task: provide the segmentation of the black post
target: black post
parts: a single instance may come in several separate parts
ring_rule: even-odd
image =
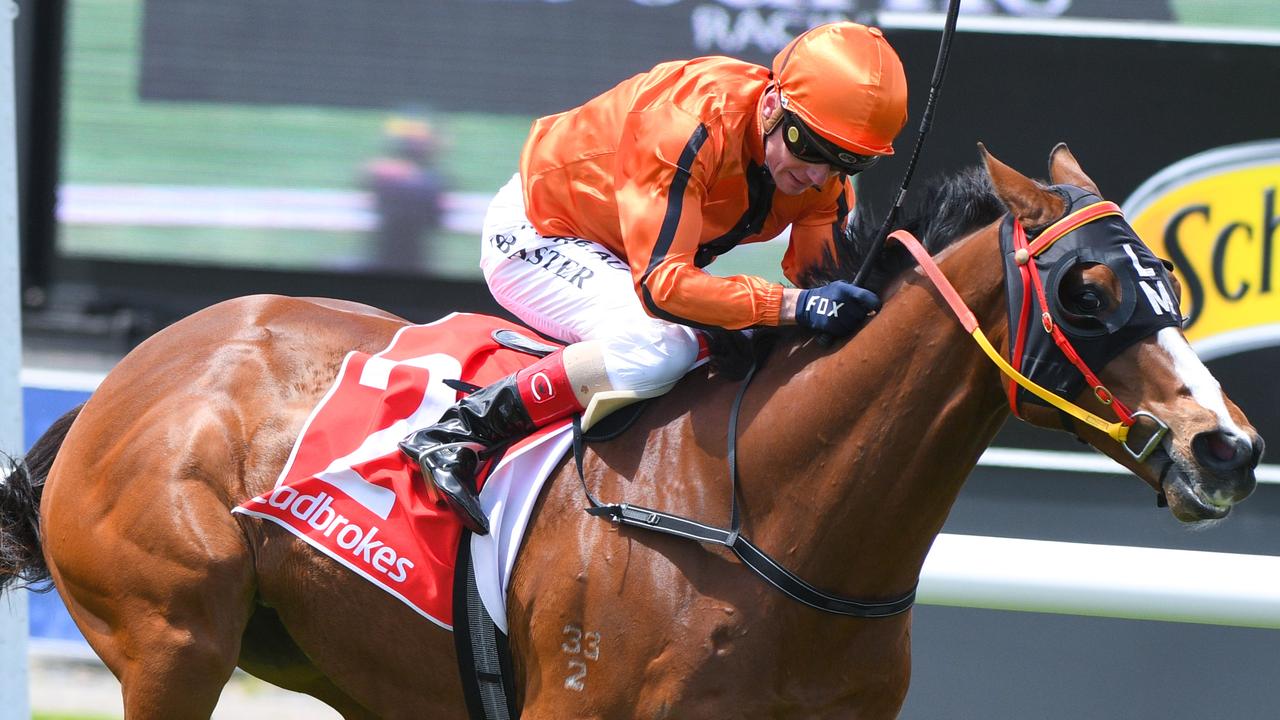
[[[62,88],[62,65],[66,0],[20,0],[20,12],[15,29],[16,107],[17,111],[20,272],[24,308],[44,305],[53,273],[57,229],[56,214],[56,195],[58,183]]]

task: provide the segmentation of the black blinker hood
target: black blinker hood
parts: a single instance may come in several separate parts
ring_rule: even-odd
[[[1165,327],[1181,326],[1182,320],[1170,275],[1159,259],[1149,251],[1122,216],[1110,215],[1092,220],[1059,238],[1028,265],[1039,273],[1053,322],[1061,329],[1086,365],[1096,374],[1125,349]],[[1043,326],[1039,301],[1033,296],[1030,300],[1021,364],[1013,362],[1027,378],[1059,396],[1073,398],[1083,389],[1084,377],[1066,357]],[[1068,314],[1060,303],[1061,284],[1070,269],[1081,263],[1107,265],[1119,281],[1121,296],[1119,304],[1095,315],[1081,317]],[[1001,252],[1004,259],[1012,354],[1020,324],[1024,291],[1021,271],[1015,260],[1013,241],[1013,216],[1005,216],[1000,229]],[[1102,201],[1099,197],[1074,186],[1058,185],[1051,188],[1067,201],[1068,214]],[[1017,401],[1048,405],[1041,399],[1019,386]]]

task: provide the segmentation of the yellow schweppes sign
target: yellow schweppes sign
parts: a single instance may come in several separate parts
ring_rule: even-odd
[[[1280,139],[1214,149],[1183,160],[1163,170],[1141,185],[1123,206],[1127,219],[1154,252],[1173,261],[1182,288],[1181,307],[1188,320],[1186,334],[1202,357],[1216,357],[1280,343],[1280,211]]]

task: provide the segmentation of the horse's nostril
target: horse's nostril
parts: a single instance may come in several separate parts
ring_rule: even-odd
[[[1209,450],[1215,458],[1221,461],[1230,461],[1235,457],[1237,450],[1235,443],[1229,441],[1221,434],[1215,433],[1209,438],[1208,445]]]
[[[1245,438],[1217,431],[1199,433],[1193,439],[1191,444],[1193,453],[1200,463],[1210,468],[1220,471],[1235,470],[1248,464],[1256,462],[1256,448]]]

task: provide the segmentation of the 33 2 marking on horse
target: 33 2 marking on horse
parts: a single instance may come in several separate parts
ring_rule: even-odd
[[[588,671],[588,662],[597,662],[600,656],[601,634],[595,631],[584,631],[582,627],[574,624],[566,624],[562,632],[564,638],[561,644],[561,651],[569,656],[567,665],[569,673],[565,678],[564,687],[582,693],[585,689],[585,681]]]

